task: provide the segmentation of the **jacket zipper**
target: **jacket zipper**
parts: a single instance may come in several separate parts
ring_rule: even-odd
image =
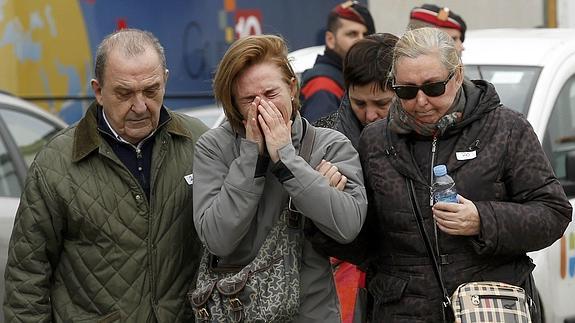
[[[434,135],[432,143],[431,152],[431,157],[430,178],[430,184],[429,188],[430,192],[430,206],[433,206],[433,181],[434,175],[433,171],[435,160],[436,149],[437,143],[437,135]]]
[[[430,192],[430,206],[433,206],[433,180],[434,176],[433,169],[435,165],[435,158],[437,146],[438,137],[436,132],[433,137],[431,151],[431,156],[430,179],[430,184],[429,188]],[[434,230],[435,240],[436,254],[440,257],[439,262],[440,266],[438,267],[441,275],[441,256],[439,245],[439,236],[437,224],[435,218],[433,218]]]
[[[150,184],[150,199],[148,200],[142,188],[141,194],[141,198],[147,201],[148,211],[148,216],[150,217],[150,221],[148,221],[148,235],[147,250],[151,254],[148,265],[150,276],[149,278],[151,287],[151,294],[152,308],[155,316],[158,317],[157,309],[158,299],[156,293],[157,288],[156,283],[156,276],[154,271],[156,267],[155,262],[156,250],[156,246],[152,239],[149,235],[152,231],[152,219],[153,209],[152,188]],[[136,145],[126,142],[129,145],[133,148],[137,158],[139,167],[141,167],[141,159],[143,158],[142,149],[141,149],[145,141],[152,137],[155,133],[157,129],[151,133],[151,134]],[[120,161],[116,161],[109,156],[108,158],[124,167],[137,183],[139,182],[135,175]],[[117,140],[115,137],[105,131],[98,129],[98,131]],[[138,174],[142,177],[144,182],[146,181],[142,173]],[[153,176],[152,171],[150,171],[150,182]],[[163,139],[161,144],[165,144],[165,139]]]

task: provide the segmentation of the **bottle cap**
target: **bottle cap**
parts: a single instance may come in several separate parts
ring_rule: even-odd
[[[436,177],[443,176],[447,174],[447,169],[445,165],[441,164],[442,165],[436,165],[433,169],[434,174]]]

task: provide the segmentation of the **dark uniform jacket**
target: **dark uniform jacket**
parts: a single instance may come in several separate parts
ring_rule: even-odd
[[[336,111],[340,104],[341,99],[344,94],[344,82],[342,68],[342,58],[338,56],[335,52],[326,47],[324,55],[319,55],[316,60],[313,67],[307,70],[302,74],[301,87],[301,103],[302,101],[301,115],[311,123]]]
[[[502,106],[492,85],[483,81],[465,81],[463,87],[466,102],[462,120],[437,140],[435,165],[446,164],[449,174],[454,178],[458,193],[476,204],[481,221],[480,234],[476,236],[453,236],[436,229],[433,221],[430,200],[432,139],[411,134],[401,135],[389,131],[387,118],[365,127],[359,146],[369,199],[367,220],[355,245],[364,245],[348,256],[359,262],[369,258],[368,288],[375,300],[372,316],[375,322],[441,322],[441,293],[410,203],[406,178],[412,179],[415,184],[416,197],[424,219],[424,224],[433,244],[439,252],[443,280],[450,295],[460,283],[472,281],[499,281],[525,286],[534,267],[526,252],[545,248],[561,237],[571,218],[571,207],[528,121],[520,114]],[[462,151],[476,157],[464,160]]]

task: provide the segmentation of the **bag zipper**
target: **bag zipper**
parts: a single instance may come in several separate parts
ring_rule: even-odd
[[[471,300],[472,304],[477,306],[481,304],[481,299],[489,299],[504,300],[508,300],[512,301],[519,302],[519,298],[515,296],[501,295],[471,295]]]

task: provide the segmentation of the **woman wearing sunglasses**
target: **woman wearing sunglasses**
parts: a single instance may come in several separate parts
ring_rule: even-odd
[[[359,237],[353,245],[356,249],[354,261],[360,263],[368,259],[368,289],[374,299],[372,322],[442,322],[442,294],[414,212],[415,204],[420,209],[426,231],[435,253],[447,292],[450,296],[459,284],[472,281],[499,281],[521,286],[535,297],[531,273],[534,266],[526,253],[547,247],[561,236],[571,218],[571,207],[547,160],[536,136],[527,120],[520,114],[502,106],[493,85],[485,81],[465,81],[460,57],[450,36],[436,28],[424,28],[406,32],[395,45],[393,63],[393,89],[397,97],[390,109],[389,117],[366,126],[360,138],[359,147],[369,201],[367,218]],[[457,187],[459,203],[432,203],[432,168],[439,164],[445,164]],[[407,181],[413,182],[413,204]]]

